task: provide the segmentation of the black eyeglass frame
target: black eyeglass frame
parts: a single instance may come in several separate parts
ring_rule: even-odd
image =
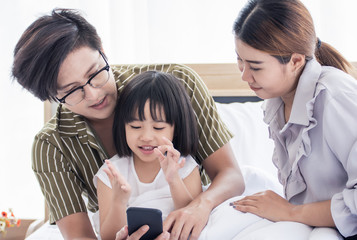
[[[90,82],[101,72],[105,70],[109,72],[110,67],[103,53],[99,50],[98,50],[100,54],[104,60],[106,64],[106,66],[105,66],[99,70],[93,75],[91,76],[87,82],[83,85],[79,86],[72,90],[63,97],[59,99],[59,98],[56,97],[56,99],[58,102],[63,104],[66,103],[65,100],[69,95],[76,91],[82,89],[80,90],[84,91],[84,87],[89,84],[92,87],[96,88],[100,88],[100,87],[96,87],[92,86]],[[75,104],[73,105],[75,105],[79,103],[79,102]],[[103,86],[105,85],[100,86],[102,87]],[[84,98],[81,100],[82,101]]]

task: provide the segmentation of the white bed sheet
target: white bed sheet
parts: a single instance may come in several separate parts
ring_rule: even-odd
[[[262,102],[248,102],[246,103],[235,103],[225,104],[217,103],[217,109],[223,121],[234,135],[231,143],[234,154],[241,169],[246,183],[246,190],[243,195],[247,195],[269,189],[273,190],[282,195],[282,187],[277,179],[277,171],[271,160],[273,149],[273,142],[269,139],[267,126],[263,121],[263,114],[261,108]],[[231,239],[235,236],[247,239],[263,239],[262,236],[268,236],[276,231],[276,224],[270,229],[266,228],[270,222],[253,215],[239,213],[236,211],[232,211],[232,207],[229,206],[230,199],[220,205],[213,211],[206,228],[202,233],[200,239]],[[60,232],[56,226],[52,226],[47,223],[25,239],[28,240],[63,240]],[[325,239],[340,239],[334,230],[328,229],[320,229],[317,234],[318,238],[308,238],[302,233],[296,239],[322,239],[318,237],[323,235]],[[264,228],[268,229],[267,232],[259,231]],[[295,229],[302,227],[292,224]],[[257,234],[248,235],[253,232]],[[300,229],[308,229],[304,227]],[[289,229],[290,225],[286,227]]]

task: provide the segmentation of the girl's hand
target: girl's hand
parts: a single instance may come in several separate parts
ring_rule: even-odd
[[[108,176],[112,186],[113,195],[113,201],[116,201],[116,205],[119,202],[125,205],[128,203],[130,196],[131,192],[131,188],[129,184],[126,180],[120,173],[113,165],[109,160],[105,160],[106,165],[107,164],[108,168],[104,168],[103,170]]]
[[[166,145],[162,145],[157,148],[153,149],[157,155],[159,159],[160,165],[165,175],[166,179],[168,183],[175,181],[175,179],[179,178],[178,170],[183,167],[185,163],[185,159],[184,159],[179,163],[180,156],[180,152],[175,149],[171,141],[164,137],[163,136],[163,140],[165,144]]]
[[[248,212],[254,214],[272,221],[288,221],[292,220],[292,212],[294,205],[290,203],[285,199],[276,193],[270,190],[265,191],[257,193],[253,195],[245,197],[241,199],[234,202],[230,203],[235,209],[245,213]]]
[[[120,231],[116,233],[116,237],[115,240],[139,240],[149,229],[150,228],[146,225],[145,225],[141,227],[131,235],[129,237],[128,232],[128,227],[126,226],[123,227]],[[167,240],[170,238],[170,234],[167,232],[165,231],[159,235],[155,240]]]

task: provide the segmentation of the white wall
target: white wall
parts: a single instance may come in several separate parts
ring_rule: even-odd
[[[357,21],[357,0],[303,0],[301,1],[307,6],[313,17],[315,24],[317,36],[322,40],[330,44],[343,54],[347,60],[357,62],[357,33],[356,29]]]
[[[41,127],[43,123],[43,103],[36,99],[32,95],[21,89],[17,83],[11,83],[10,76],[13,49],[21,34],[30,23],[43,13],[48,13],[53,7],[65,7],[81,9],[90,22],[95,25],[104,42],[104,47],[111,63],[136,63],[159,62],[198,63],[235,62],[235,57],[232,30],[232,24],[239,10],[246,1],[240,0],[99,0],[13,0],[4,2],[0,8],[0,44],[1,48],[0,61],[0,99],[1,103],[0,132],[2,136],[0,143],[0,172],[1,186],[0,211],[6,211],[8,207],[12,207],[16,215],[22,218],[42,218],[44,214],[44,201],[36,180],[31,169],[31,148],[33,136]],[[328,42],[337,48],[351,61],[357,61],[357,32],[354,27],[357,22],[357,0],[303,0],[311,11],[315,22],[318,35],[322,40]]]

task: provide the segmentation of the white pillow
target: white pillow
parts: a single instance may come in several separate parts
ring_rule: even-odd
[[[242,170],[247,167],[251,169],[255,168],[261,170],[259,175],[270,181],[276,181],[272,185],[279,185],[277,177],[277,170],[272,161],[272,157],[274,145],[273,141],[269,138],[268,127],[263,120],[263,113],[261,106],[263,102],[259,101],[260,102],[255,102],[237,103],[239,102],[224,104],[226,103],[216,103],[218,112],[221,118],[228,128],[234,135],[230,143],[237,161]],[[245,176],[245,179],[251,179],[250,176]],[[249,170],[250,174],[253,171]]]

